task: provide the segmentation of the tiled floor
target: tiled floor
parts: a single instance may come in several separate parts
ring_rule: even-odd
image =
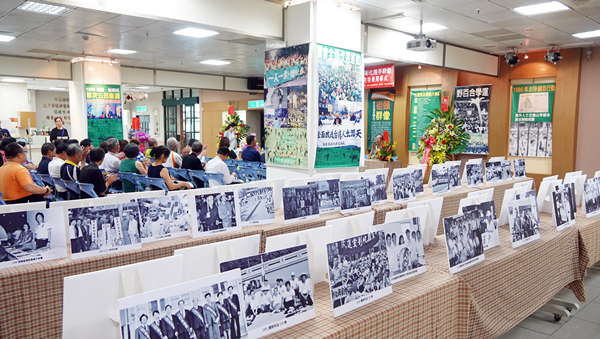
[[[560,298],[580,304],[580,310],[574,311],[572,316],[568,318],[564,318],[559,322],[555,322],[551,313],[536,311],[508,332],[498,339],[544,339],[548,338],[561,339],[600,339],[600,270],[594,269],[588,269],[587,274],[584,281],[586,293],[586,303],[580,303],[578,302],[571,291],[565,288],[559,292]]]

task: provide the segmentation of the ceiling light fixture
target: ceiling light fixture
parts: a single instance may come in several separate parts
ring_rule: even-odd
[[[24,81],[24,79],[12,78],[2,78],[2,81],[5,82],[15,83],[19,83]]]
[[[67,13],[73,9],[65,7],[47,4],[40,3],[28,1],[21,5],[17,7],[17,8],[22,10],[41,14],[54,15],[62,15]]]
[[[134,87],[132,88],[139,89],[149,89],[150,87],[141,86],[139,87]]]
[[[364,57],[363,60],[364,64],[369,64],[381,62],[385,61],[384,59],[372,57]]]
[[[49,88],[49,90],[67,90],[67,88],[59,87],[53,87]]]
[[[444,30],[449,29],[445,26],[433,23],[424,23],[422,29],[424,33],[428,33],[436,31]],[[413,29],[413,31],[420,31],[420,26],[415,26],[411,29]]]
[[[107,50],[106,53],[117,54],[127,55],[136,53],[138,52],[133,50],[119,49],[109,49],[111,50]]]
[[[0,34],[0,42],[5,42],[10,41],[14,39],[16,38],[13,36],[8,35],[4,35]]]
[[[231,63],[230,61],[222,60],[206,60],[199,62],[202,64],[218,66],[227,65]]]
[[[527,53],[525,53],[524,59],[528,59],[529,58]]]
[[[569,10],[569,8],[563,4],[557,1],[552,1],[550,2],[542,3],[533,5],[518,7],[513,9],[514,11],[527,16],[556,12],[560,11]]]
[[[420,65],[418,65],[418,69],[422,69],[422,66]]]
[[[514,47],[512,52],[507,52],[504,57],[506,63],[507,63],[512,67],[521,60],[518,57],[518,50],[515,50]]]
[[[201,29],[197,28],[188,28],[184,29],[173,32],[173,34],[186,36],[198,38],[203,38],[211,36],[217,35],[220,33],[219,32],[208,30]]]
[[[600,30],[596,30],[594,31],[583,32],[579,33],[573,34],[573,36],[579,38],[584,39],[588,38],[599,37],[600,35]]]

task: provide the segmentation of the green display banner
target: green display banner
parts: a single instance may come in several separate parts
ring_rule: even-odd
[[[120,85],[104,85],[86,84],[85,86],[88,129],[88,136],[92,141],[94,145],[99,145],[101,141],[105,140],[109,137],[114,137],[120,140],[123,136],[121,90]]]
[[[553,82],[549,84],[513,85],[512,96],[511,122],[552,122],[552,116],[554,99],[556,86]]]
[[[336,148],[317,148],[315,163],[315,168],[330,168],[349,167],[349,165],[357,163],[360,159],[361,153],[361,149],[358,147],[340,147]]]
[[[393,114],[395,94],[391,92],[370,92],[368,100],[367,129],[367,149],[370,149],[370,145],[374,143],[377,135],[383,135],[386,130],[389,134],[391,140],[392,138]]]
[[[426,127],[430,124],[430,120],[426,116],[435,109],[440,109],[441,103],[441,90],[433,90],[429,91],[411,91],[410,112],[409,147],[410,152],[418,152],[418,141],[422,136]]]

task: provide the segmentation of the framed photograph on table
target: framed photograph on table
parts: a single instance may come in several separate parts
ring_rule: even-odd
[[[482,234],[477,224],[478,218],[478,211],[470,211],[465,213],[449,217],[444,218],[444,228],[450,273],[454,274],[479,263],[485,259],[484,252]]]
[[[356,180],[340,181],[341,209],[341,213],[348,213],[371,210],[371,197],[369,194],[369,184],[367,179],[360,179]]]
[[[509,160],[504,160],[500,161],[501,165],[502,175],[502,180],[509,180],[513,179],[513,174],[511,161]]]
[[[560,186],[552,192],[553,218],[553,225],[557,226],[557,230],[560,231],[575,224],[575,217],[576,205],[573,200],[574,192],[574,183],[566,184]]]
[[[137,199],[140,213],[140,236],[143,243],[151,242],[161,240],[177,237],[190,236],[190,219],[188,198],[187,194],[175,194],[167,196]]]
[[[191,210],[192,218],[195,222],[192,232],[194,238],[209,236],[214,234],[241,230],[241,226],[237,225],[237,216],[239,213],[236,208],[235,198],[233,192],[221,192],[223,193],[200,194],[193,196],[194,200],[194,208]]]
[[[273,187],[267,187],[234,188],[234,194],[238,212],[239,210],[237,224],[241,226],[246,226],[272,223],[275,221],[274,202]]]
[[[368,185],[369,189],[368,190],[370,197],[371,205],[375,205],[382,204],[387,202],[387,197],[386,186],[387,174],[377,174],[375,175],[362,175],[360,178],[368,180]]]
[[[495,161],[497,162],[488,162],[485,164],[485,168],[486,182],[488,184],[502,181],[502,165],[500,161]]]
[[[600,181],[594,180],[590,180],[584,184],[584,206],[586,215],[586,219],[600,214]]]
[[[447,166],[443,164],[433,164],[431,172],[431,182],[434,195],[446,193],[450,191],[450,182],[448,170]]]
[[[317,196],[318,185],[315,183],[307,185],[282,188],[282,192],[284,213],[284,223],[287,224],[307,220],[315,219],[319,217],[319,200]]]
[[[413,175],[417,170],[408,170],[396,171],[395,169],[393,176],[392,175],[393,195],[394,203],[398,204],[406,201],[415,200],[417,195],[418,186],[418,182],[415,182]],[[422,182],[421,180],[420,189],[423,190]]]
[[[463,207],[463,213],[474,211],[476,212],[477,224],[479,225],[483,243],[484,250],[499,246],[500,240],[498,230],[498,222],[496,216],[494,201],[492,200],[473,205]]]
[[[539,214],[536,216],[536,204],[535,197],[530,196],[530,197],[523,198],[508,202],[509,222],[513,248],[521,246],[532,241],[540,238],[539,219]]]
[[[331,179],[327,180],[321,180],[313,181],[309,180],[308,184],[317,183],[317,191],[319,206],[319,212],[320,214],[338,211],[342,210],[341,209],[339,179]]]
[[[525,163],[525,159],[515,159],[513,160],[514,174],[514,178],[516,179],[521,178],[525,178],[526,176]]]
[[[483,171],[481,162],[476,163],[467,163],[465,166],[467,185],[469,187],[475,187],[483,185]]]

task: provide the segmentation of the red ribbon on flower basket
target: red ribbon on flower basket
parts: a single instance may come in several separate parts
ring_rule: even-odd
[[[430,152],[433,145],[435,144],[436,140],[434,137],[430,137],[425,140],[425,143],[427,146],[423,153],[422,164],[429,164]]]
[[[234,115],[235,113],[234,105],[229,105],[228,108],[228,115]]]

